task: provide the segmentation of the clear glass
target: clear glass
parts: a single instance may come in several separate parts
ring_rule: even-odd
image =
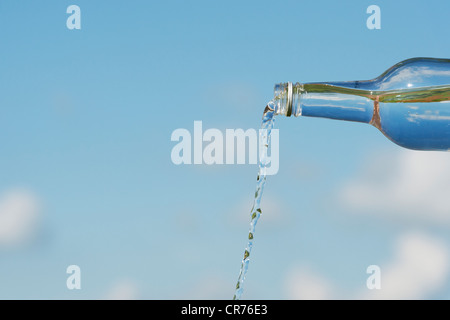
[[[418,150],[450,150],[450,59],[414,58],[400,62],[375,79],[363,81],[300,83],[293,84],[287,83],[275,85],[275,114],[316,117],[362,122],[371,124],[377,128],[387,137],[395,143],[406,148]]]

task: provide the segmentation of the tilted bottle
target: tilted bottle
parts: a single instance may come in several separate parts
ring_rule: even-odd
[[[450,150],[450,59],[420,58],[413,58],[398,63],[373,80],[361,81],[300,83],[283,83],[275,86],[275,114],[314,117],[319,117],[368,123],[379,129],[384,135],[397,144],[406,148],[418,150]]]

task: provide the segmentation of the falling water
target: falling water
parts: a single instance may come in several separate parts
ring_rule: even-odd
[[[266,180],[266,172],[269,162],[267,158],[270,141],[271,132],[274,124],[274,105],[272,101],[270,101],[265,108],[262,121],[259,139],[260,146],[259,147],[260,152],[259,155],[259,169],[257,177],[257,181],[253,204],[251,212],[251,220],[248,238],[248,243],[244,253],[235,292],[233,299],[238,301],[241,297],[243,292],[243,285],[248,269],[254,238],[256,225],[262,213],[260,206],[262,196]]]

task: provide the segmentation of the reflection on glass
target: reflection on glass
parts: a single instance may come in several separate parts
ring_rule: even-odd
[[[372,80],[363,81],[300,83],[293,85],[289,83],[276,85],[275,92],[276,113],[287,115],[318,117],[369,123],[376,127],[391,140],[401,146],[412,149],[423,150],[450,150],[450,59],[414,58],[399,63],[389,69],[380,76]]]

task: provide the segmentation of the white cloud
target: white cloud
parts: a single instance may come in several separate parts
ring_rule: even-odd
[[[8,247],[22,244],[31,239],[36,231],[39,220],[39,206],[37,198],[34,194],[26,190],[16,189],[18,190],[10,190],[4,193],[0,198],[0,247]]]
[[[212,275],[210,274],[203,277],[196,282],[189,290],[185,296],[181,297],[175,297],[175,299],[210,299],[214,300],[219,299],[232,299],[234,292],[234,287],[235,283],[227,281],[224,278],[217,275]]]
[[[349,294],[348,288],[341,290],[325,277],[313,270],[301,266],[292,268],[286,275],[284,282],[285,296],[289,299],[305,299],[309,300],[318,299],[345,299],[349,298],[360,299],[426,299],[439,292],[446,285],[449,274],[450,260],[449,248],[444,242],[424,233],[416,232],[409,232],[402,235],[395,240],[393,257],[387,262],[378,264],[381,271],[381,289],[368,289],[365,282],[361,284],[361,289]],[[371,275],[368,274],[366,279]]]
[[[340,189],[338,196],[340,202],[346,210],[361,213],[370,213],[391,218],[418,219],[423,222],[444,223],[450,223],[450,182],[450,153],[444,152],[425,152],[400,150],[390,154],[379,154],[368,160],[360,174],[349,181]]]
[[[367,299],[424,299],[428,297],[439,290],[444,286],[449,274],[449,257],[448,248],[443,242],[421,233],[409,233],[401,236],[397,241],[393,260],[384,266],[380,264],[381,272],[381,290],[370,290],[366,288],[361,292],[359,297]]]
[[[134,300],[138,299],[139,295],[139,292],[138,287],[133,281],[127,280],[123,280],[114,284],[110,289],[106,296],[107,301],[108,300]]]
[[[287,299],[300,300],[320,300],[331,299],[333,295],[333,289],[330,283],[323,277],[310,269],[302,267],[296,267],[287,272],[284,285],[285,292]]]

